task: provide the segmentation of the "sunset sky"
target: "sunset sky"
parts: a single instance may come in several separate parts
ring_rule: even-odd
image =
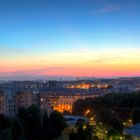
[[[140,0],[1,0],[0,3],[0,79],[10,79],[15,78],[20,79],[27,79],[30,77],[40,78],[48,76],[88,76],[103,77],[126,76],[140,76]]]

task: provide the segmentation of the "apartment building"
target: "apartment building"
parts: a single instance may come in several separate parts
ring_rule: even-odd
[[[34,104],[39,106],[42,110],[46,110],[48,113],[49,114],[54,110],[61,112],[67,111],[72,112],[72,106],[75,101],[79,99],[84,99],[89,97],[93,98],[96,96],[100,96],[103,94],[96,94],[89,90],[83,89],[77,89],[59,88],[45,88],[37,89],[31,88],[33,89],[24,89],[16,91],[16,93],[11,95],[12,96],[3,95],[5,94],[1,92],[0,97],[0,112],[3,113],[7,114],[9,116],[14,117],[18,111],[18,110],[20,107],[24,107],[26,108]]]
[[[72,106],[75,101],[79,99],[85,99],[85,98],[99,96],[95,94],[94,94],[91,92],[87,90],[75,89],[68,89],[64,88],[60,89],[49,89],[45,90],[45,89],[40,92],[39,97],[40,104],[41,108],[47,110],[49,114],[49,112],[53,111],[51,110],[56,110],[60,112],[62,112],[67,111],[72,112]]]
[[[0,113],[6,113],[6,97],[4,95],[3,91],[0,91]]]

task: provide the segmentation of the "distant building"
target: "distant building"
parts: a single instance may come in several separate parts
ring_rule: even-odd
[[[6,98],[3,92],[4,91],[0,91],[0,113],[6,113]]]
[[[0,91],[1,89],[0,96],[0,113],[3,113],[11,117],[14,117],[18,111],[19,107],[24,107],[26,108],[34,104],[38,105],[42,110],[46,110],[49,114],[54,110],[56,110],[60,112],[69,111],[67,112],[72,112],[72,107],[74,102],[79,99],[92,98],[97,97],[95,96],[100,96],[104,95],[106,89],[88,89],[89,85],[90,84],[83,84],[82,82],[81,86],[78,85],[79,88],[65,88],[68,83],[72,84],[72,85],[77,83],[77,81],[27,81],[11,81],[13,82],[1,83],[0,86]]]
[[[17,93],[16,96],[16,104],[17,108],[24,107],[26,108],[34,104],[36,104],[36,101],[34,97],[34,94],[33,94],[28,91],[27,92],[25,91],[21,91]]]

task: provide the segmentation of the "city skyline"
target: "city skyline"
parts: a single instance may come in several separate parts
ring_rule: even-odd
[[[23,0],[19,1],[15,0],[11,1],[10,0],[0,1],[0,65],[0,78],[5,79],[14,79],[14,77],[18,79],[25,79],[34,77],[38,79],[44,77],[71,77],[75,76],[102,77],[127,76],[140,76],[140,26],[139,28],[140,20],[140,4],[139,0],[105,0],[58,0]]]

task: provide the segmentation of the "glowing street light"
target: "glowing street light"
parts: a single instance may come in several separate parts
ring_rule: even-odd
[[[90,113],[90,112],[89,108],[88,111],[87,109],[85,113],[86,115]]]

